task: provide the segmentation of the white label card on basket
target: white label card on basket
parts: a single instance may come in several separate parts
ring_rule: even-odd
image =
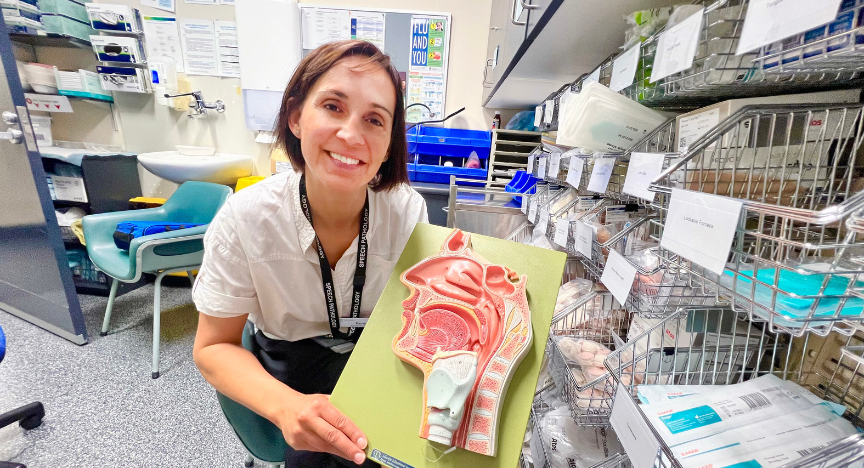
[[[613,170],[616,159],[614,158],[597,158],[594,162],[593,170],[589,182],[587,189],[590,191],[598,193],[605,193]]]
[[[570,155],[570,161],[566,182],[574,188],[578,189],[580,184],[584,167],[584,160],[575,155]]]
[[[586,258],[590,260],[592,259],[592,246],[596,233],[596,228],[579,221],[575,221],[573,224],[573,233],[575,250]]]
[[[610,89],[617,92],[633,84],[636,71],[638,67],[638,63],[641,45],[637,44],[621,54],[613,62],[613,66],[610,85]]]
[[[836,18],[842,0],[751,0],[747,7],[746,16],[737,48],[736,55],[742,54],[830,22]]]
[[[545,100],[544,117],[544,123],[551,124],[553,119],[554,113],[554,104],[555,106],[554,100]]]
[[[723,273],[735,234],[742,207],[742,202],[730,198],[673,188],[665,226],[661,240],[661,246],[696,263],[719,275]]]
[[[537,210],[537,206],[538,204],[536,200],[532,203],[531,203],[528,209],[528,220],[532,223],[536,224]]]
[[[545,178],[546,176],[546,168],[548,157],[541,157],[539,158],[538,159],[538,169],[537,173],[540,178]]]
[[[720,120],[720,108],[715,108],[708,111],[698,113],[688,117],[681,117],[680,122],[678,140],[678,152],[685,152],[692,143],[714,127],[718,125]]]
[[[648,190],[650,184],[662,171],[663,163],[665,158],[664,154],[650,153],[639,153],[633,152],[631,156],[623,188],[623,192],[653,202],[655,193]]]
[[[651,468],[655,466],[655,462],[660,447],[660,443],[649,427],[632,398],[625,385],[619,384],[615,392],[610,420],[612,426],[627,454],[634,468]]]
[[[553,239],[554,243],[562,247],[566,247],[569,232],[570,222],[566,217],[556,220],[555,229]]]
[[[694,57],[697,52],[703,16],[704,7],[694,14],[662,33],[659,39],[650,81],[652,83],[672,74],[688,69],[692,66]]]
[[[537,225],[538,226],[548,231],[548,226],[550,218],[549,207],[543,207],[539,209],[539,214],[538,218]]]
[[[542,121],[543,113],[543,107],[541,106],[536,106],[535,108],[534,125],[535,127],[539,127]]]
[[[527,214],[529,205],[530,204],[530,200],[529,196],[526,194],[521,197],[521,203],[520,210],[521,210],[523,214]]]
[[[612,294],[619,303],[625,304],[633,285],[634,280],[637,272],[637,268],[629,262],[619,253],[615,249],[610,249],[609,256],[602,274],[600,281]]]
[[[600,78],[601,68],[599,67],[593,71],[590,75],[585,78],[582,84],[583,86],[591,82],[598,82],[599,84]]]
[[[532,174],[533,172],[536,156],[532,154],[533,155],[529,155],[526,170],[528,174]]]
[[[548,176],[549,177],[557,179],[560,168],[560,161],[562,154],[558,152],[554,152],[549,155]]]

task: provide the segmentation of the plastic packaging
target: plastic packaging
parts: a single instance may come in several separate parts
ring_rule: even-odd
[[[534,119],[535,111],[520,111],[513,116],[508,122],[505,127],[508,130],[536,131],[536,128],[533,123]]]
[[[469,156],[465,164],[464,168],[480,168],[481,164],[478,156],[476,151],[472,151]]]
[[[555,313],[556,315],[569,305],[592,290],[594,283],[589,280],[581,278],[576,278],[566,283],[565,283],[559,288],[558,297],[556,301]]]
[[[624,450],[614,433],[611,429],[592,427],[578,427],[573,420],[567,406],[548,412],[543,419],[542,430],[543,443],[548,455],[547,460],[552,468],[588,468]]]

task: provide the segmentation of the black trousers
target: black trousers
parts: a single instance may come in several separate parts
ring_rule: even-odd
[[[348,360],[350,353],[339,354],[323,347],[310,339],[293,342],[271,339],[258,330],[255,336],[253,352],[266,370],[273,376],[293,389],[304,394],[331,394]],[[327,453],[300,451],[289,448],[286,453],[286,468],[333,468],[358,467],[355,463]],[[378,464],[367,459],[361,467],[365,468],[381,468]]]

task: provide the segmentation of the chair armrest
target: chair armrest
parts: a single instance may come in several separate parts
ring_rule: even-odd
[[[163,207],[147,209],[112,212],[85,216],[82,220],[82,227],[87,244],[109,243],[113,244],[113,234],[118,223],[129,221],[157,221],[165,219],[167,215]]]
[[[154,254],[159,255],[161,254],[154,249],[173,244],[178,244],[183,243],[192,244],[191,240],[196,242],[193,248],[187,247],[181,250],[185,253],[202,249],[204,235],[209,225],[205,225],[144,236],[133,239],[130,243],[129,253],[130,257],[140,258],[144,251],[154,251]]]

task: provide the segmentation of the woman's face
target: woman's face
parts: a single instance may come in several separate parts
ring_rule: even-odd
[[[376,65],[364,65],[366,57],[351,57],[340,60],[328,71],[320,77],[307,96],[299,112],[290,117],[290,130],[300,138],[307,179],[321,184],[329,190],[343,192],[359,192],[372,180],[387,157],[390,144],[395,108],[395,89],[388,74]]]

